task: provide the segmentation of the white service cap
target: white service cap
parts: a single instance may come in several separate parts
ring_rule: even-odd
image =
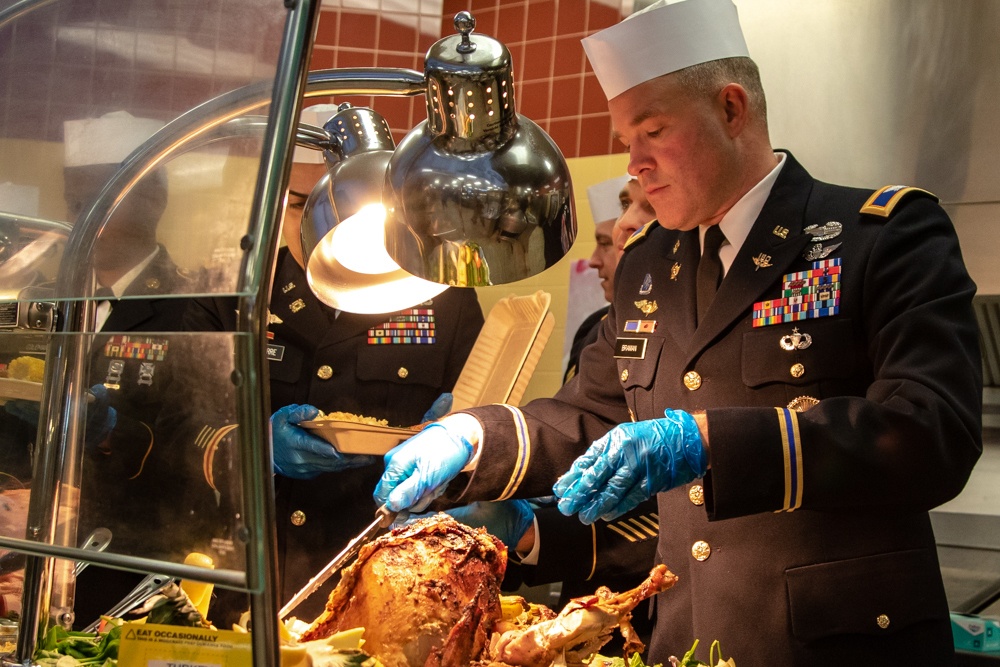
[[[69,120],[64,122],[64,166],[71,167],[105,164],[119,164],[134,150],[166,124],[159,120],[134,117],[126,111],[116,111],[94,119]]]
[[[327,121],[339,111],[339,104],[318,104],[301,109],[299,121],[322,128]],[[293,162],[309,164],[324,163],[322,151],[296,146],[293,156]]]
[[[738,17],[737,9],[732,0],[660,0],[648,7],[629,16],[619,23],[582,39],[584,49],[608,100],[639,84],[684,68],[714,60],[749,55]]]
[[[624,175],[597,183],[587,188],[588,199],[595,224],[609,220],[616,220],[622,215],[622,210],[619,195],[622,189],[629,180],[630,176]]]
[[[0,211],[37,218],[39,209],[39,188],[34,186],[17,184],[9,182],[0,183]]]

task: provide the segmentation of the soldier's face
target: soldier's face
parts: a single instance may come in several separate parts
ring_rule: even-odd
[[[637,180],[631,178],[622,189],[619,195],[623,210],[622,214],[616,222],[612,235],[616,252],[619,260],[624,250],[624,245],[628,238],[646,224],[656,218],[656,214],[648,201]]]
[[[629,150],[628,173],[637,178],[662,227],[689,231],[702,224],[717,222],[739,198],[740,176],[739,151],[722,97],[691,94],[683,90],[672,75],[666,75],[631,88],[609,101],[609,109],[616,136]]]
[[[588,262],[589,266],[597,270],[605,296],[606,300],[611,301],[614,293],[614,276],[618,261],[618,256],[612,238],[612,233],[615,222],[614,220],[606,220],[595,225],[595,235],[596,247]]]

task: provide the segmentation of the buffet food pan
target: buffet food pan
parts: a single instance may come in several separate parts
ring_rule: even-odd
[[[37,402],[41,401],[43,386],[41,382],[35,382],[27,380],[0,377],[0,403],[5,399],[17,399]]]

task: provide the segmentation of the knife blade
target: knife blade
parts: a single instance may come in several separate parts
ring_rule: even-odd
[[[370,524],[359,534],[318,573],[279,610],[279,619],[283,620],[304,601],[324,584],[333,574],[339,570],[357,555],[363,545],[372,539],[384,528],[388,528],[397,517],[397,513],[390,511],[383,505],[377,509],[375,520]]]

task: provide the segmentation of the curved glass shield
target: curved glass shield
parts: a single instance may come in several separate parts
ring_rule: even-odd
[[[85,627],[120,601],[157,562],[208,564],[207,555],[220,581],[244,581],[247,534],[237,432],[239,395],[234,352],[250,334],[234,333],[237,296],[262,292],[245,267],[254,244],[248,243],[268,110],[288,9],[274,0],[0,0],[0,281],[0,509],[0,537],[148,559],[147,566],[128,573],[68,558],[57,561],[52,590],[52,617],[65,626]],[[28,531],[29,495],[44,470],[54,475],[58,520],[49,535]],[[16,611],[21,601],[18,580],[25,556],[0,548],[0,591],[6,609]],[[45,441],[60,443],[56,454],[39,455]]]

